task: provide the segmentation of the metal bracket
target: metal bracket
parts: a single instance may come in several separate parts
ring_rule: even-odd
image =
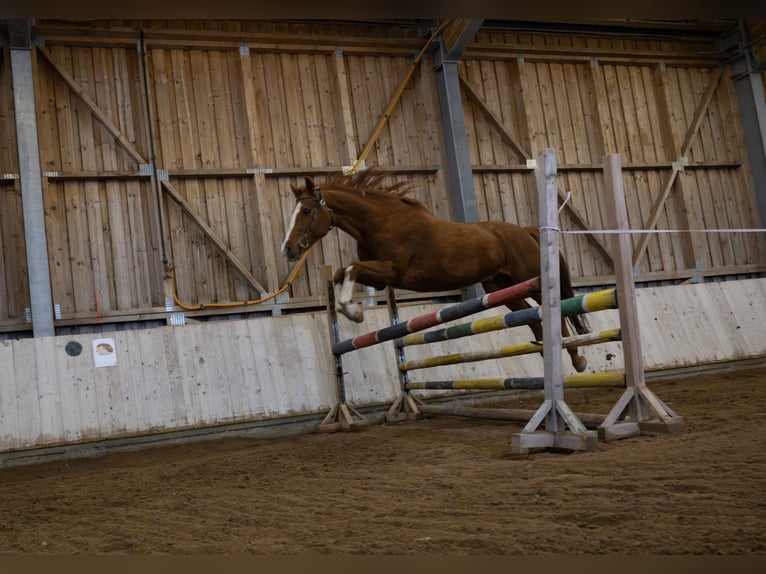
[[[269,174],[273,173],[273,168],[247,168],[246,171],[247,174]]]
[[[170,325],[177,326],[186,325],[185,316],[183,312],[172,312],[169,317],[169,321]]]
[[[351,170],[355,167],[352,165],[348,166],[342,166],[342,172],[345,176],[346,175],[351,172]],[[364,170],[366,167],[366,160],[362,160],[358,165],[358,169]]]
[[[239,48],[239,52],[241,56],[248,56],[250,53],[250,49],[248,45],[243,43],[244,44],[240,44]]]

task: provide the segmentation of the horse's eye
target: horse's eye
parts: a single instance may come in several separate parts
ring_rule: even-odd
[[[311,209],[309,208],[303,208],[302,213],[305,215],[309,215],[311,211]]]

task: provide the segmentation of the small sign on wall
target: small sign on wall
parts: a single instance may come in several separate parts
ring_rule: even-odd
[[[114,339],[110,338],[103,338],[101,339],[95,339],[92,343],[95,367],[108,367],[115,366],[117,362]]]

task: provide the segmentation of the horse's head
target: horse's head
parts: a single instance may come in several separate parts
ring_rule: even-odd
[[[305,184],[302,188],[290,185],[298,203],[292,213],[291,220],[282,245],[282,253],[291,261],[297,259],[316,242],[326,235],[333,226],[333,219],[332,212],[326,204],[320,189],[310,177],[305,177]]]

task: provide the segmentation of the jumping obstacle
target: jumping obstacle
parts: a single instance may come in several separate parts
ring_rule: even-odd
[[[319,431],[354,428],[355,424],[348,413],[352,412],[361,418],[345,401],[341,355],[387,341],[394,341],[402,392],[388,411],[388,421],[417,418],[423,413],[486,417],[528,421],[523,430],[512,436],[511,445],[514,452],[527,452],[531,449],[552,447],[573,450],[596,449],[598,438],[608,440],[646,433],[676,432],[682,428],[682,419],[645,386],[630,258],[630,241],[627,234],[612,234],[617,287],[560,301],[559,288],[558,215],[555,158],[552,150],[544,150],[538,159],[536,171],[540,200],[540,236],[542,277],[532,285],[519,285],[399,323],[393,289],[388,288],[388,304],[392,326],[343,341],[339,340],[330,267],[326,267],[325,275],[328,280],[330,321],[340,401],[320,426]],[[527,354],[543,350],[544,377],[438,381],[409,381],[408,370]],[[536,411],[506,410],[430,405],[415,401],[409,391],[447,389],[531,389],[544,391],[544,401]],[[404,360],[404,347],[453,339],[538,322],[543,324],[543,340],[473,353],[459,353],[412,361]],[[622,340],[626,371],[564,376],[561,355],[562,348]],[[563,388],[582,388],[591,386],[623,387],[623,393],[608,415],[573,413],[564,400]],[[562,339],[560,318],[615,308],[619,310],[620,328]],[[541,306],[422,333],[425,329],[511,302],[509,289],[517,299],[524,298],[534,287],[542,292]],[[627,224],[618,155],[604,157],[605,177],[614,229],[627,229]]]

